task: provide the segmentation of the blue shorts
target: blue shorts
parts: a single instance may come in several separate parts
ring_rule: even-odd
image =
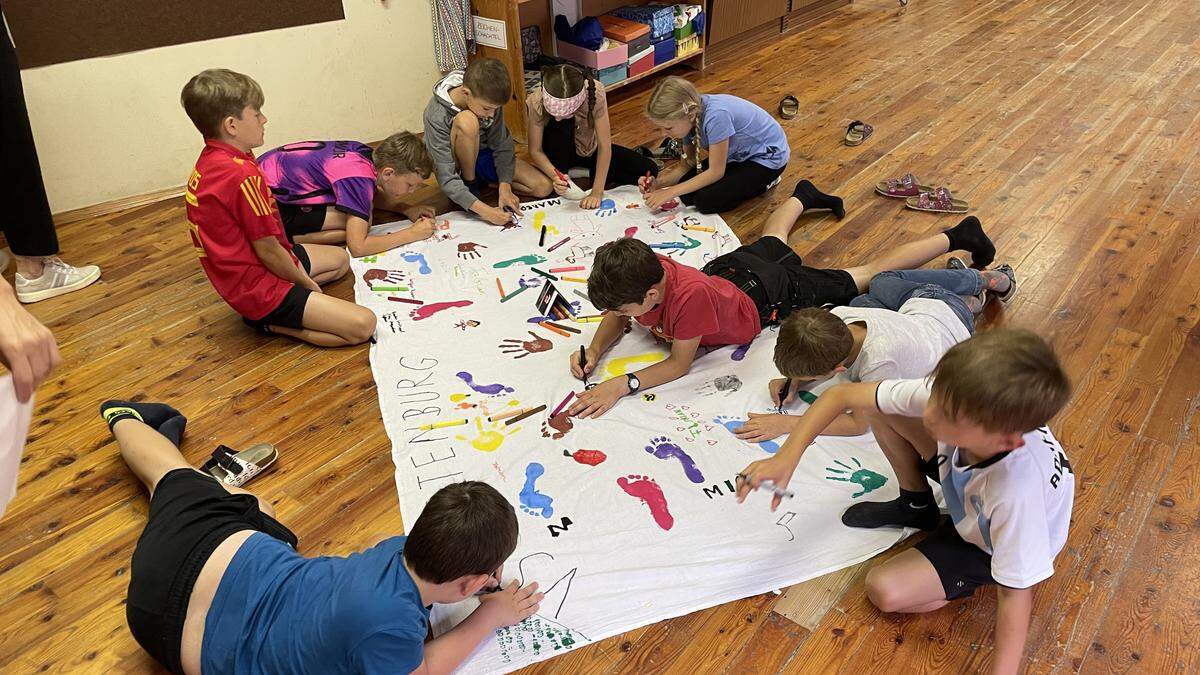
[[[482,183],[493,184],[499,183],[498,174],[495,165],[493,150],[489,148],[481,148],[478,154],[475,169],[475,174],[476,180]]]

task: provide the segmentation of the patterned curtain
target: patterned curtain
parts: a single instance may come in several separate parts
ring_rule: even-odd
[[[438,68],[444,72],[466,68],[469,54],[473,54],[475,50],[474,37],[470,0],[431,0],[433,22],[435,57]]]

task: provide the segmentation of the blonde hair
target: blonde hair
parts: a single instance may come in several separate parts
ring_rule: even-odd
[[[952,419],[966,418],[990,432],[1003,433],[1015,432],[1026,433],[1045,424],[1064,407],[1070,396],[1071,384],[1052,347],[1036,334],[1022,329],[992,329],[980,333],[948,350],[934,369],[931,399],[937,401],[946,415]]]
[[[198,130],[205,138],[216,138],[225,117],[241,118],[243,111],[247,106],[259,110],[264,103],[264,94],[259,84],[249,76],[226,69],[208,69],[192,77],[181,91],[181,102],[184,110]]]
[[[588,93],[588,122],[594,127],[595,121],[593,112],[596,98],[596,87],[595,80],[590,70],[586,72],[569,64],[557,64],[543,67],[541,71],[542,83],[542,88],[552,96],[565,99],[575,97],[586,85]],[[543,106],[539,122],[546,123],[550,116]]]
[[[426,179],[433,171],[432,161],[422,141],[414,133],[403,131],[390,136],[381,143],[372,153],[372,158],[376,171],[391,167],[397,174],[414,173]]]
[[[669,76],[659,81],[647,101],[646,114],[653,121],[675,121],[687,119],[693,121],[693,129],[696,133],[693,161],[698,169],[699,165],[700,131],[703,124],[703,103],[700,93],[690,81],[678,76]]]

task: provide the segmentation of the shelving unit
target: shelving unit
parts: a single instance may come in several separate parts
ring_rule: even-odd
[[[538,26],[544,51],[552,54],[554,49],[553,14],[550,0],[472,0],[473,13],[481,17],[505,22],[506,50],[479,45],[474,58],[496,58],[507,66],[514,86],[513,97],[505,106],[505,116],[510,132],[522,143],[526,137],[525,93],[524,88],[525,74],[521,38],[521,27]],[[652,76],[675,65],[686,64],[699,70],[705,67],[705,35],[700,33],[700,49],[655,66],[650,70],[604,88],[610,92],[626,85]],[[628,0],[583,0],[582,7],[585,16],[599,15],[621,6],[648,3]],[[693,4],[707,4],[698,0],[693,0]]]

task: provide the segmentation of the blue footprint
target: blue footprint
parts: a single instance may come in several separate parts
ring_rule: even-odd
[[[743,418],[739,418],[723,416],[719,416],[712,421],[723,426],[729,431],[733,433],[735,429],[739,428],[747,421]],[[775,440],[760,441],[757,444],[762,450],[770,454],[774,454],[779,450],[780,446]]]
[[[419,273],[423,275],[427,275],[431,273],[432,270],[423,254],[414,252],[410,252],[408,253],[403,253],[402,258],[407,262],[415,262],[419,263]]]
[[[543,475],[545,470],[542,464],[536,462],[532,462],[526,466],[526,480],[519,496],[522,511],[534,515],[539,515],[548,519],[553,516],[552,498],[537,491],[534,483]]]

